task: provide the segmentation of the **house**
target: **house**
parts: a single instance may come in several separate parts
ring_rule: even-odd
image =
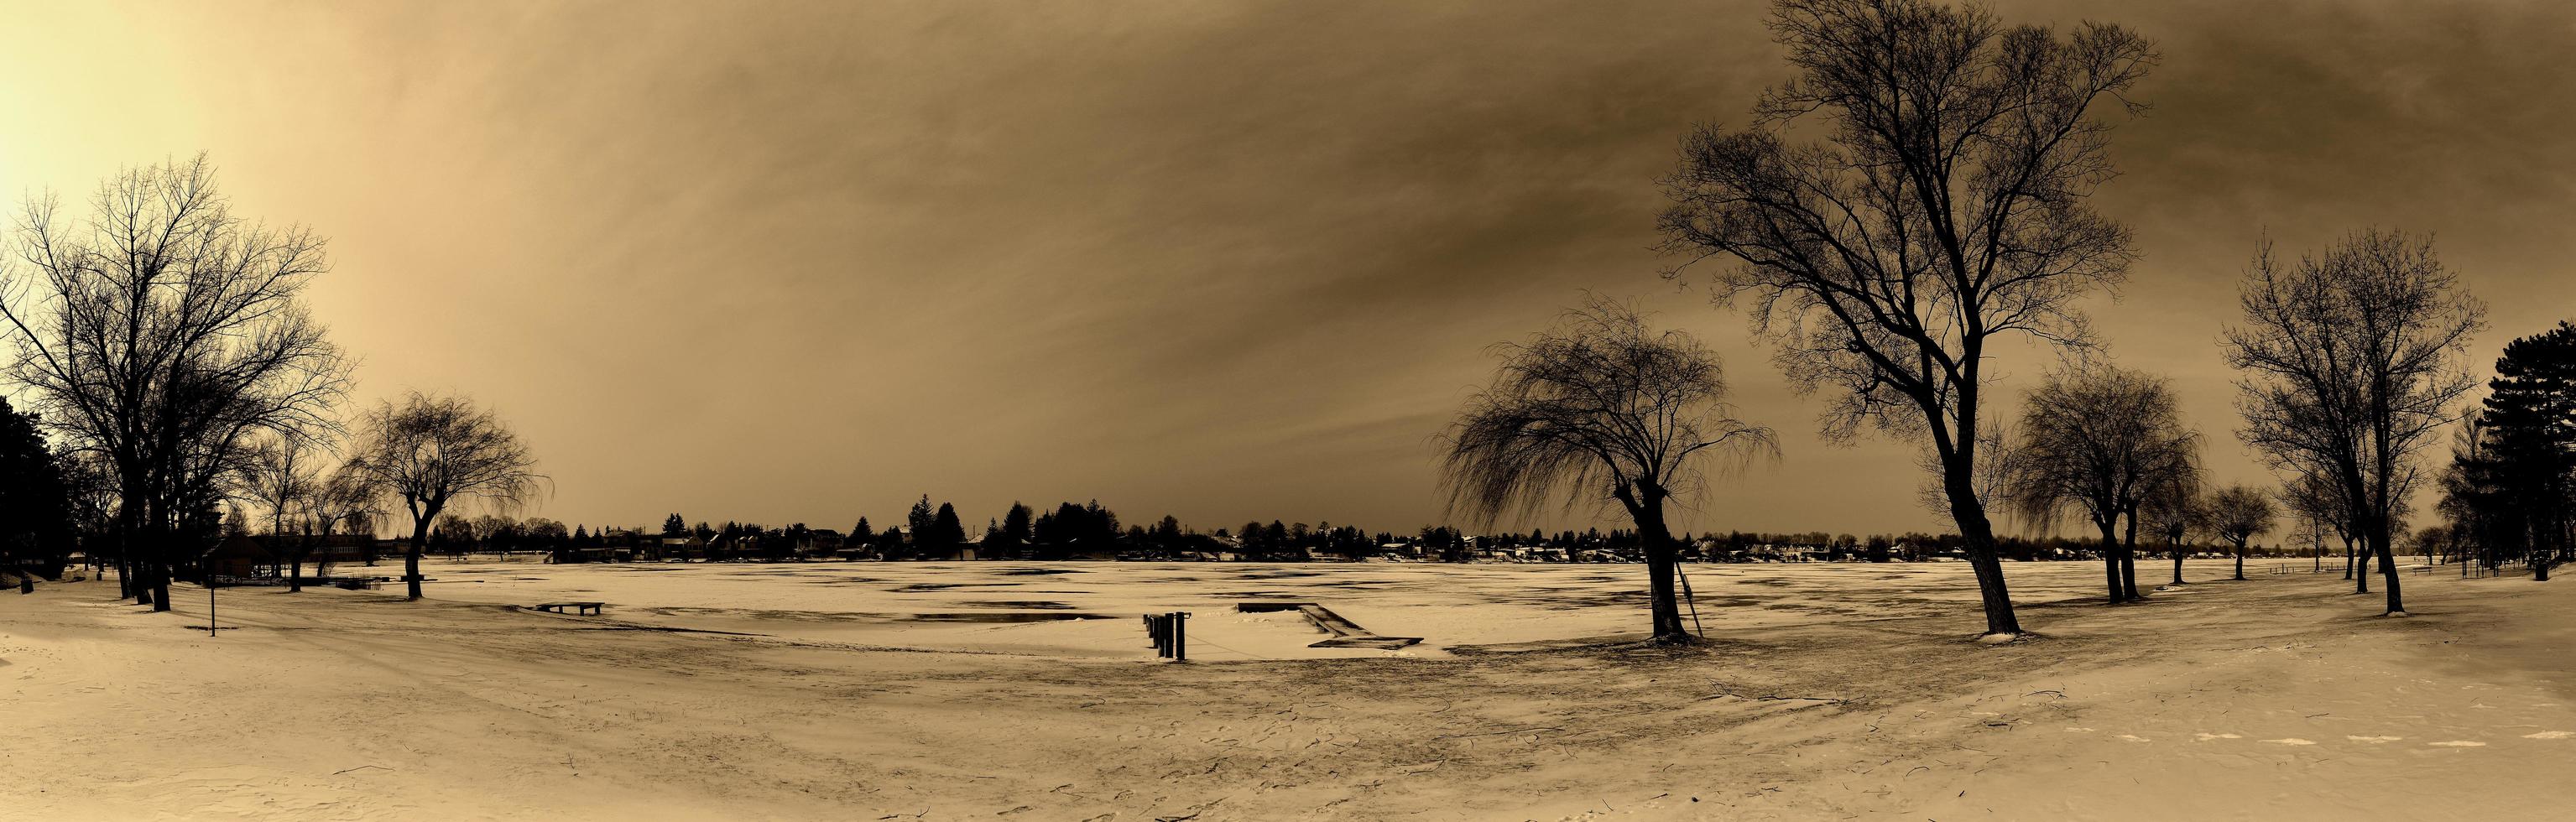
[[[845,538],[839,531],[828,529],[816,529],[808,532],[806,540],[800,547],[800,553],[809,557],[830,557],[838,554],[845,544]]]
[[[679,536],[665,536],[660,539],[654,553],[655,558],[663,562],[701,560],[706,559],[708,544],[693,533]]]
[[[340,564],[364,563],[385,555],[378,552],[376,539],[371,535],[356,535],[337,534],[314,537],[309,552],[303,555],[303,561],[319,567]],[[293,558],[294,550],[298,545],[290,543],[284,547],[289,559]]]

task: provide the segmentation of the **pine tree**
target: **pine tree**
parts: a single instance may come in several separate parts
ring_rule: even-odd
[[[962,524],[951,504],[943,502],[938,508],[932,522],[932,545],[938,550],[945,551],[965,544],[966,538]]]
[[[1001,525],[1002,536],[1006,544],[1016,545],[1028,542],[1033,538],[1032,510],[1025,505],[1015,501],[1003,517]]]
[[[35,416],[12,410],[5,398],[0,398],[0,562],[2,567],[27,570],[49,579],[58,579],[68,561],[70,538],[70,499],[57,458],[46,446]]]
[[[2548,332],[2515,340],[2504,348],[2481,417],[2486,438],[2478,470],[2495,493],[2485,496],[2485,516],[2502,527],[2490,529],[2493,538],[2511,542],[2488,549],[2523,558],[2531,567],[2536,581],[2547,581],[2551,566],[2567,557],[2576,495],[2576,326],[2563,322]]]
[[[931,505],[925,493],[908,511],[905,531],[909,548],[916,556],[925,554],[936,543],[933,527],[935,523],[935,510]]]

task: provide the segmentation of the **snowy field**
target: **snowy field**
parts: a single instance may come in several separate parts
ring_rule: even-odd
[[[2227,562],[2193,561],[2186,585],[2116,609],[2097,604],[2098,564],[2007,564],[2032,640],[1977,646],[1975,591],[1964,564],[1689,566],[1710,644],[1681,652],[1621,645],[1643,634],[1642,566],[889,563],[564,566],[430,560],[429,601],[405,603],[392,591],[229,589],[218,593],[224,631],[209,639],[203,590],[181,587],[175,613],[151,614],[115,601],[113,583],[65,583],[0,597],[0,698],[16,708],[0,745],[0,819],[1076,819],[2547,819],[2576,795],[2576,588],[2517,577],[2465,581],[2448,572],[2406,577],[2413,618],[2388,620],[2336,574],[2269,574],[2273,562],[2248,563],[2249,582],[2225,582]],[[1379,634],[1425,638],[1404,651],[1308,649],[1322,635],[1293,614],[1238,615],[1240,601],[1317,602]],[[1135,615],[1190,610],[1194,665],[1156,664]],[[543,615],[525,607],[570,598],[609,603],[598,617]],[[2163,561],[2141,564],[2141,581],[2170,578]]]
[[[605,601],[604,617],[618,623],[886,647],[1106,659],[1154,660],[1137,618],[1144,613],[1188,612],[1192,658],[1204,661],[1443,655],[1450,648],[1618,638],[1645,625],[1644,566],[1629,564],[1562,565],[1367,563],[1280,564],[1088,562],[717,564],[652,563],[568,565],[484,560],[425,560],[428,596],[444,600],[521,607],[566,600]],[[1867,564],[1684,565],[1702,626],[1728,630],[1958,614],[1978,607],[1973,579],[1965,563]],[[1295,612],[1242,613],[1238,603],[1317,603],[1379,635],[1422,638],[1423,644],[1401,651],[1308,648],[1325,635]],[[2085,563],[2014,564],[2017,601],[2040,606],[2095,599],[2102,584],[2100,565]],[[2228,561],[2194,560],[2186,577],[2213,580],[2233,573]],[[2141,566],[2142,583],[2170,580],[2168,560]],[[374,570],[398,576],[399,563],[384,563]],[[367,569],[352,565],[334,573],[358,575]]]

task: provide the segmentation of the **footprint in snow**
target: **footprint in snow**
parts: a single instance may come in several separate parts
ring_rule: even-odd
[[[2261,740],[2262,742],[2294,746],[2305,746],[2316,745],[2313,741],[2300,738],[2282,738],[2280,739],[2273,739]]]
[[[2482,747],[2487,744],[2483,742],[2459,740],[2447,741],[2428,743],[2430,746],[2463,748],[2472,747]]]

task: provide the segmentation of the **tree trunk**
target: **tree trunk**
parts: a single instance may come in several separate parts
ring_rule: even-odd
[[[2172,585],[2187,585],[2183,577],[2183,569],[2187,551],[2181,543],[2172,543],[2173,575]]]
[[[1945,488],[1954,520],[1959,527],[1972,569],[1979,584],[1983,609],[1987,623],[1986,635],[2007,635],[2022,633],[2009,596],[2008,585],[2001,568],[1999,552],[1990,522],[1973,490],[1967,466],[1959,464],[1956,459],[1944,460]]]
[[[147,551],[148,556],[150,593],[153,599],[152,608],[153,612],[166,612],[171,610],[169,589],[173,573],[173,563],[169,549],[169,529],[155,528],[157,539],[152,540],[152,546]]]
[[[2125,601],[2119,562],[2118,542],[2115,533],[2116,514],[2112,522],[2096,521],[2101,539],[2101,557],[2105,573],[2108,604],[2116,605]]]
[[[1618,489],[1617,494],[1628,507],[1645,550],[1650,578],[1650,610],[1653,633],[1651,641],[1658,644],[1674,645],[1687,644],[1695,640],[1684,625],[1678,603],[1676,578],[1678,555],[1672,542],[1663,512],[1665,492],[1651,481],[1641,481],[1634,486],[1634,494],[1627,488]]]
[[[2123,593],[2126,599],[2134,601],[2144,598],[2138,590],[2135,556],[2136,535],[2137,529],[2136,514],[2133,510],[2128,513],[2128,523],[2120,550],[2120,558]]]
[[[431,520],[427,516],[416,520],[415,531],[406,548],[405,555],[405,580],[407,587],[407,600],[418,601],[423,596],[419,563],[425,549],[428,525]]]
[[[2246,542],[2235,540],[2233,553],[2234,561],[2234,574],[2233,579],[2237,581],[2244,581],[2248,578],[2244,577],[2243,563],[2247,550]]]
[[[2373,549],[2378,557],[2386,585],[2386,607],[2384,614],[2405,614],[2400,587],[2400,574],[2394,561],[2388,528],[2383,520],[2372,535]]]

